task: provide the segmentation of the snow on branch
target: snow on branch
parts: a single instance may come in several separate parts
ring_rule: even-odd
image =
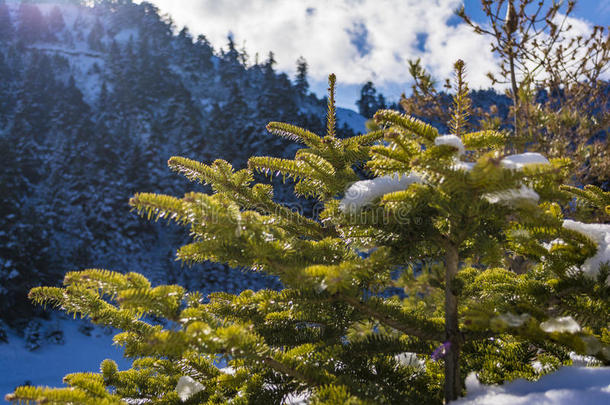
[[[580,332],[581,328],[579,324],[570,316],[565,317],[551,318],[546,321],[541,323],[540,327],[544,332],[551,333],[555,332],[560,333],[575,333]]]
[[[365,180],[356,182],[349,187],[340,203],[340,211],[353,213],[365,206],[371,203],[378,198],[386,194],[398,191],[404,190],[414,183],[423,183],[422,176],[412,173],[408,175],[381,176],[371,180]]]
[[[190,376],[181,376],[179,379],[175,389],[179,396],[182,401],[186,401],[192,396],[199,392],[204,390],[205,388],[202,384],[196,381]]]
[[[598,247],[596,254],[585,261],[581,267],[582,271],[587,275],[594,278],[599,272],[601,264],[607,263],[610,264],[610,224],[588,224],[571,220],[564,220],[563,225],[564,228],[578,232],[588,237],[596,243]],[[610,276],[605,282],[610,285]]]
[[[465,148],[461,140],[458,136],[454,135],[442,135],[444,136],[439,136],[434,139],[435,146],[447,145],[452,147],[458,150],[458,154],[462,156],[465,152]]]
[[[523,185],[520,189],[510,189],[484,195],[484,198],[488,201],[493,204],[498,204],[510,205],[520,201],[528,201],[536,204],[539,200],[539,195],[532,189]]]
[[[501,165],[508,169],[520,170],[524,167],[529,165],[542,164],[546,165],[550,163],[546,157],[539,153],[528,152],[526,153],[511,155],[505,157],[500,161]]]

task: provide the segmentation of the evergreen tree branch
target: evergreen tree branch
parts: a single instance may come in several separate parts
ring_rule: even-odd
[[[329,86],[328,90],[329,94],[328,99],[327,124],[327,136],[334,138],[336,135],[336,122],[335,99],[335,89],[336,77],[334,74],[330,74],[328,80]]]
[[[426,340],[443,341],[444,335],[438,323],[428,320],[414,314],[407,314],[403,312],[397,313],[395,309],[386,306],[378,302],[371,305],[356,298],[345,294],[337,294],[336,298],[343,301],[381,323],[408,335],[417,337]],[[391,312],[394,316],[390,315]]]
[[[395,126],[402,129],[408,133],[415,135],[421,139],[426,144],[432,144],[435,138],[439,135],[438,130],[418,119],[404,115],[392,110],[379,110],[374,117],[376,123],[381,126]]]

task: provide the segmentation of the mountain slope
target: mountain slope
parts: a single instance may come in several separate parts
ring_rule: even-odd
[[[24,296],[33,285],[56,283],[66,271],[94,267],[142,272],[156,282],[179,282],[190,288],[208,292],[222,289],[235,292],[245,288],[280,287],[276,280],[213,265],[184,268],[174,261],[174,252],[188,236],[176,228],[149,223],[130,212],[127,201],[137,190],[179,195],[195,187],[167,170],[165,162],[174,154],[206,161],[223,158],[242,168],[250,155],[287,156],[294,152],[294,145],[266,133],[265,126],[269,121],[287,121],[320,133],[324,131],[325,100],[304,93],[284,74],[276,72],[272,55],[262,63],[248,64],[248,56],[229,39],[226,49],[214,50],[204,37],[192,38],[185,28],[177,34],[170,20],[163,18],[152,4],[142,3],[101,1],[92,6],[73,4],[0,4],[0,150],[6,169],[0,173],[0,191],[6,196],[0,204],[0,311],[12,324],[33,313]],[[360,125],[352,112],[340,113],[339,118],[347,117],[344,135]]]

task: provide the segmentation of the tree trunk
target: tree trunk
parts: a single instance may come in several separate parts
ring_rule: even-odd
[[[446,340],[449,344],[445,356],[445,372],[444,395],[446,403],[457,399],[462,394],[462,382],[460,374],[460,361],[459,361],[461,346],[461,342],[458,319],[458,307],[457,296],[453,294],[452,287],[453,281],[458,271],[458,251],[456,247],[449,243],[446,249],[445,258],[446,262],[445,293],[445,322]]]
[[[511,86],[513,101],[514,115],[513,119],[515,139],[519,134],[519,117],[518,117],[520,101],[519,98],[518,87],[516,78],[515,69],[514,58],[515,58],[513,45],[513,41],[512,37],[509,37],[509,52],[508,50],[510,74]]]

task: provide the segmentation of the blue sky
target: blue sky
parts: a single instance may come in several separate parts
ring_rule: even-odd
[[[573,13],[574,16],[587,20],[597,25],[610,26],[610,0],[579,0]],[[484,16],[479,6],[480,2],[479,0],[467,0],[464,2],[466,11],[476,19],[480,21],[484,18]]]
[[[426,68],[440,81],[450,76],[452,63],[460,57],[466,61],[469,74],[468,78],[472,88],[487,88],[490,84],[484,74],[495,69],[494,59],[489,50],[488,39],[475,34],[466,26],[453,16],[453,11],[464,2],[460,0],[183,0],[150,0],[164,12],[170,14],[179,27],[186,25],[194,35],[204,34],[216,48],[225,46],[227,35],[231,33],[239,47],[245,46],[253,61],[256,54],[263,60],[270,51],[274,51],[278,69],[294,76],[296,58],[304,55],[310,66],[310,81],[312,90],[322,96],[326,91],[326,76],[333,71],[338,77],[337,101],[340,106],[354,108],[362,84],[370,79],[390,99],[397,99],[402,92],[410,89],[407,60],[421,58]],[[584,33],[594,25],[610,26],[610,0],[580,0],[573,14],[575,29]],[[464,6],[475,21],[484,21],[479,0],[466,0]]]

